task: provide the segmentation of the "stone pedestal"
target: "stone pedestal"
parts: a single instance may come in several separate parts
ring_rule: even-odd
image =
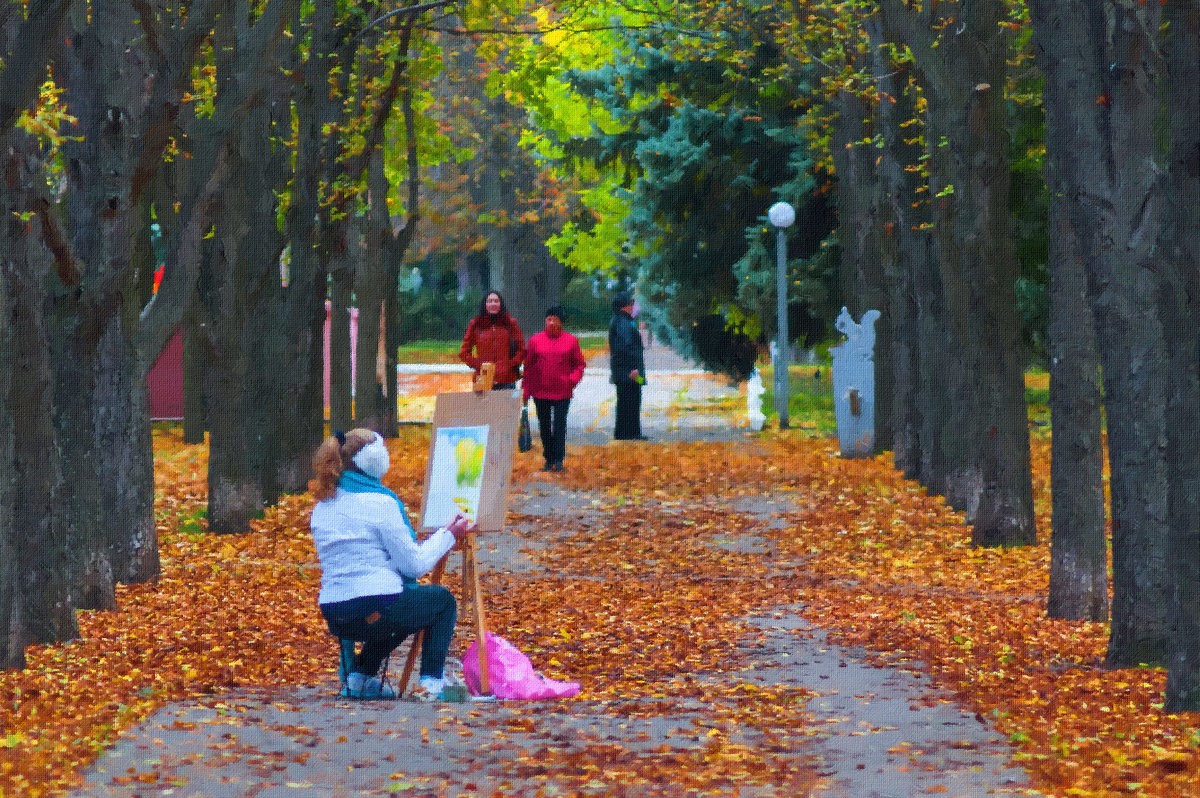
[[[829,349],[832,356],[832,378],[835,414],[841,455],[848,458],[873,456],[874,451],[874,372],[873,351],[875,339],[874,324],[881,314],[873,309],[865,312],[860,323],[855,323],[844,306],[834,326],[848,338],[842,345]]]

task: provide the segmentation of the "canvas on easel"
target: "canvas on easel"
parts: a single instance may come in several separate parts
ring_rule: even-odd
[[[477,532],[501,531],[505,519],[519,416],[523,402],[509,393],[486,391],[440,394],[436,397],[431,436],[431,451],[428,459],[420,526],[427,532],[447,524],[457,512],[464,512],[475,523]],[[462,543],[464,597],[473,603],[482,689],[485,694],[490,692],[485,651],[486,624],[477,563],[477,543],[473,532]],[[401,692],[405,689],[424,635],[418,635],[410,651],[401,682]],[[434,583],[439,582],[445,563],[444,557],[433,575]]]
[[[458,512],[464,512],[475,522],[479,532],[502,530],[506,512],[521,404],[520,399],[506,392],[487,391],[439,394],[435,404],[420,526],[427,532],[445,524]]]

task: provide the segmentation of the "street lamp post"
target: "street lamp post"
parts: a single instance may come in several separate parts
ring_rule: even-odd
[[[786,242],[785,229],[795,222],[795,209],[788,203],[780,201],[774,204],[768,209],[768,217],[772,225],[777,228],[777,326],[776,361],[774,365],[775,380],[774,403],[781,430],[789,427],[789,418],[788,409],[790,394],[788,368],[790,363],[788,337]]]

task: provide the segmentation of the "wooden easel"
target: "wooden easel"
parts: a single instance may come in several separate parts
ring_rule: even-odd
[[[480,371],[473,381],[472,388],[476,393],[480,393],[491,390],[494,383],[495,364],[489,362],[481,365]]]
[[[463,557],[461,579],[464,600],[470,600],[474,609],[480,680],[480,693],[485,696],[491,694],[487,665],[486,648],[486,625],[483,598],[477,567],[477,542],[475,534],[469,534],[462,542],[461,549]],[[402,696],[406,689],[423,643],[424,630],[417,632],[409,652],[400,681],[398,691]],[[431,574],[431,584],[440,584],[449,555],[447,552],[438,563]]]
[[[521,401],[507,392],[491,392],[494,376],[494,364],[484,364],[478,379],[473,384],[473,392],[444,394],[438,396],[433,419],[433,434],[436,441],[439,428],[488,424],[489,432],[484,463],[485,480],[479,503],[477,526],[479,532],[499,531],[503,528]],[[462,575],[463,600],[470,600],[473,606],[479,663],[481,694],[491,695],[487,667],[486,622],[478,566],[477,534],[466,535],[458,547],[463,556]],[[431,451],[425,479],[426,492],[420,526],[429,532],[444,521],[448,508],[431,511],[430,490],[433,474],[434,452]],[[423,641],[423,634],[418,633],[411,647],[400,684],[400,692],[406,688]],[[444,573],[448,553],[431,572],[431,583],[439,584]]]

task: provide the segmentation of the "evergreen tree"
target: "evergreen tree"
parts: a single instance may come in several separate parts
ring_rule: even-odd
[[[731,376],[745,379],[753,365],[755,347],[774,327],[774,232],[765,221],[765,209],[781,198],[796,205],[798,224],[789,230],[791,322],[807,339],[824,333],[838,300],[833,294],[834,258],[826,240],[832,228],[832,214],[824,199],[827,178],[814,170],[799,124],[808,109],[806,76],[791,70],[770,34],[770,11],[762,10],[752,25],[734,25],[725,32],[681,47],[677,35],[626,31],[621,44],[630,57],[597,69],[570,73],[569,79],[577,94],[602,106],[618,124],[606,131],[596,126],[591,134],[562,140],[565,156],[622,172],[628,212],[621,226],[625,239],[621,264],[635,281],[656,330],[684,352]]]

